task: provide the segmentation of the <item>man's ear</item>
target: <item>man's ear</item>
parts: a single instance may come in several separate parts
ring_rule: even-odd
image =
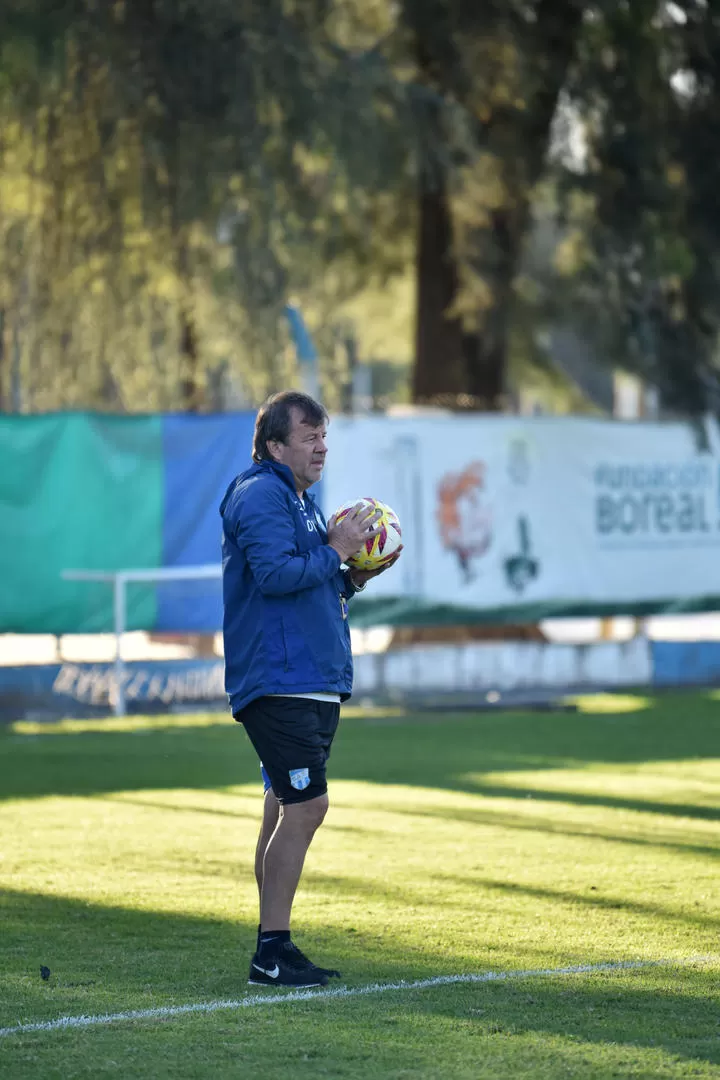
[[[279,449],[282,444],[276,440],[267,441],[266,445],[269,452],[271,456],[272,460],[277,461]]]

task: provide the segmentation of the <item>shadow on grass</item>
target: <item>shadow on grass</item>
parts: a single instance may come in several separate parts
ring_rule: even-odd
[[[706,929],[720,926],[720,918],[706,913],[697,913],[675,908],[671,909],[658,904],[594,895],[584,895],[576,892],[495,880],[478,876],[462,876],[447,874],[437,874],[433,880],[456,883],[471,888],[487,890],[503,895],[512,895],[585,907],[590,910],[614,910],[641,916],[649,916],[660,921],[676,924],[681,923]]]
[[[662,802],[641,798],[635,799],[606,794],[599,794],[526,787],[515,787],[503,784],[487,784],[468,781],[467,790],[487,798],[525,799],[529,798],[546,802],[571,803],[576,806],[635,811],[646,813],[714,821],[720,821],[720,808],[698,804]]]
[[[568,1049],[566,1040],[585,1044],[575,1061],[568,1059],[563,1069],[561,1062],[566,1053],[558,1046],[559,1075],[571,1075],[634,1076],[667,1075],[643,1070],[632,1054],[642,1046],[690,1062],[720,1063],[720,1043],[718,1039],[717,1012],[719,1001],[717,971],[700,967],[637,971],[623,976],[570,978],[563,980],[532,980],[488,985],[465,992],[463,1008],[444,1009],[419,1003],[416,1012],[438,1014],[438,1010],[457,1023],[458,1013],[466,1018],[467,1029],[502,1040],[513,1040],[530,1032],[559,1037]],[[613,1058],[585,1060],[587,1072],[577,1071],[588,1044],[607,1048]],[[596,1071],[603,1064],[608,1071]]]
[[[356,903],[363,899],[374,905],[384,902],[397,907],[410,907],[414,910],[425,906],[436,909],[438,905],[438,884],[460,884],[475,899],[478,909],[495,903],[493,896],[511,896],[542,901],[550,905],[565,905],[576,909],[583,908],[589,913],[597,911],[615,911],[653,920],[658,924],[693,927],[716,933],[720,927],[720,918],[701,910],[695,911],[684,908],[609,896],[595,891],[586,893],[504,881],[485,877],[480,874],[456,875],[442,872],[424,876],[413,885],[397,885],[390,882],[354,875],[334,875],[311,869],[303,875],[303,886],[314,893],[343,894],[353,898]],[[561,918],[559,911],[555,910],[552,917]]]
[[[393,813],[414,818],[425,818],[460,822],[477,826],[552,836],[599,840],[614,844],[653,848],[680,854],[700,855],[715,858],[720,857],[720,835],[716,844],[698,844],[679,841],[630,835],[625,831],[617,833],[589,824],[574,828],[563,821],[562,825],[542,818],[535,814],[531,817],[523,817],[502,812],[491,805],[488,809],[428,808],[419,803],[418,808],[408,809],[393,806]],[[578,805],[573,793],[567,793],[562,801]],[[662,812],[671,815],[677,804],[667,804],[668,809]],[[634,809],[641,812],[645,811],[644,805],[639,799]],[[545,794],[540,792],[532,796],[541,802]],[[494,789],[496,797],[500,799],[502,789]]]
[[[699,804],[681,804],[641,798],[507,786],[483,782],[482,775],[487,773],[637,764],[648,762],[720,757],[720,703],[699,694],[655,697],[647,709],[625,713],[489,714],[437,715],[434,722],[414,723],[412,717],[383,726],[376,716],[347,719],[342,724],[329,765],[329,778],[464,791],[492,798],[528,798],[720,821],[720,808]],[[145,731],[19,736],[0,731],[0,798],[181,788],[216,789],[259,781],[256,757],[241,727],[226,722],[196,727],[173,727],[171,719],[167,728]]]
[[[368,1037],[369,1025],[389,1025],[388,1038],[395,1044],[407,1034],[402,1025],[422,1025],[428,1038],[445,1017],[458,1037],[466,1034],[505,1041],[530,1033],[561,1036],[562,1043],[546,1044],[544,1052],[560,1060],[577,1040],[612,1052],[649,1047],[695,1062],[720,1062],[717,1034],[718,973],[700,968],[654,970],[551,978],[528,977],[518,981],[435,987],[333,1002],[292,1004],[292,1014],[276,1012],[272,1032],[255,1028],[271,1019],[262,1009],[242,1013],[243,1048],[253,1036],[261,1039],[269,1065],[278,1063],[302,1031],[305,1045],[316,1036],[320,1047],[314,1065],[340,1061]],[[19,1022],[235,998],[246,994],[245,970],[254,939],[254,928],[247,924],[101,906],[36,894],[8,893],[2,899],[5,956],[0,1026]],[[324,929],[320,949],[350,973],[349,984],[424,978],[468,969],[463,957],[424,951],[411,953],[387,940],[359,940]],[[5,1041],[3,1051],[33,1047],[52,1054],[72,1040],[95,1047],[110,1038],[108,1027],[81,1032],[41,1033]],[[587,962],[587,957],[558,957],[529,950],[519,960],[525,971]],[[114,1027],[115,1038],[139,1047],[158,1028],[156,1020]],[[175,1018],[164,1025],[175,1031],[188,1023],[207,1033],[219,1021],[216,1017]],[[204,1043],[205,1069],[213,1059],[213,1039]],[[47,982],[40,978],[41,963],[52,971]],[[332,1014],[332,1032],[321,1026]],[[436,1030],[447,1038],[447,1027]],[[507,967],[517,968],[517,956]],[[41,1061],[33,1055],[33,1069]]]
[[[255,828],[259,828],[261,819],[262,809],[259,803],[256,813],[247,813],[214,807],[185,804],[175,804],[162,801],[154,801],[124,794],[106,793],[103,797],[108,801],[116,802],[121,805],[128,805],[137,806],[162,812],[168,811],[184,814],[194,814],[227,817],[240,821],[249,821]],[[340,825],[332,821],[325,821],[323,825],[324,831],[344,832],[354,834],[366,834],[369,830],[359,826]]]
[[[5,890],[0,895],[0,923],[3,928],[3,969],[0,978],[0,1027],[30,1018],[48,1019],[66,1013],[98,1012],[231,997],[247,992],[247,968],[255,946],[257,923],[252,919],[225,920],[95,903],[38,893]],[[324,925],[296,927],[297,941],[314,958],[337,965],[345,974],[345,985],[427,977],[470,969],[468,956],[415,948],[383,935],[381,926],[377,936],[337,930]],[[322,880],[322,885],[344,890],[352,897],[357,882],[330,878]],[[41,965],[52,972],[49,981],[41,979]],[[312,886],[314,877],[309,873],[307,884]]]

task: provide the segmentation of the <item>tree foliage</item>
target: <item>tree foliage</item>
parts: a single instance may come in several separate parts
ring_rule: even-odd
[[[557,0],[477,6],[456,1],[405,0],[420,46],[421,67],[440,94],[460,101],[475,124],[469,153],[457,155],[448,171],[422,184],[418,278],[420,293],[415,390],[418,397],[493,408],[502,405],[512,338],[532,320],[534,332],[550,322],[573,323],[608,363],[626,366],[657,387],[667,408],[696,415],[708,407],[719,409],[718,332],[720,313],[717,205],[720,116],[720,5],[717,0],[617,0],[584,4]],[[529,249],[538,229],[539,194],[549,181],[559,186],[565,231],[554,255],[566,272],[552,274],[547,264],[529,280]],[[562,125],[569,143],[585,143],[561,158]]]
[[[663,4],[645,1],[610,6],[602,19],[589,21],[569,90],[585,128],[588,158],[581,172],[565,172],[563,187],[572,201],[584,235],[566,292],[572,314],[612,360],[629,368],[660,389],[666,405],[679,412],[695,414],[720,405],[718,378],[718,330],[720,326],[720,224],[716,195],[720,178],[720,5],[715,1]]]
[[[503,407],[511,321],[516,304],[515,285],[521,266],[524,243],[530,225],[533,191],[542,174],[552,122],[581,28],[583,5],[575,0],[507,0],[479,5],[465,0],[404,0],[404,20],[412,37],[418,82],[431,88],[438,99],[460,105],[462,123],[440,137],[450,152],[443,159],[421,162],[419,206],[418,277],[419,300],[414,388],[416,399],[493,409]]]
[[[139,409],[212,407],[212,382],[228,366],[254,399],[293,376],[279,312],[292,296],[323,316],[368,282],[381,282],[413,264],[418,289],[413,397],[460,407],[501,408],[507,399],[509,354],[549,321],[574,322],[610,360],[642,373],[678,409],[697,412],[716,401],[717,335],[720,309],[717,254],[720,224],[714,201],[720,132],[720,0],[484,0],[263,0],[5,0],[0,15],[0,405],[11,405],[20,382],[24,408],[84,406]],[[555,268],[532,263],[539,209],[559,208]],[[561,154],[563,122],[570,143],[582,142],[582,152]]]
[[[277,340],[278,315],[291,291],[307,289],[324,266],[337,262],[340,276],[350,250],[358,267],[383,261],[379,237],[392,235],[398,217],[383,198],[384,181],[401,167],[388,66],[369,49],[352,50],[339,42],[344,23],[324,2],[215,3],[133,0],[103,5],[81,0],[63,5],[18,0],[0,15],[3,122],[0,149],[1,308],[5,313],[3,388],[7,398],[12,354],[19,349],[25,392],[33,408],[105,402],[118,407],[202,407],[205,369],[227,358],[237,365],[253,397],[283,376],[282,342]]]

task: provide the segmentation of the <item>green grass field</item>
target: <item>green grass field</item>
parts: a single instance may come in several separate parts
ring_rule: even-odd
[[[245,985],[258,920],[252,861],[261,806],[257,766],[242,729],[221,715],[0,727],[0,1029],[0,1075],[9,1079],[95,1077],[401,1078],[720,1077],[720,700],[708,694],[587,699],[578,713],[384,715],[346,710],[330,764],[331,811],[310,852],[295,911],[295,939],[315,960],[343,969],[345,996],[310,990],[303,1000],[281,1000]],[[188,1014],[124,1019],[80,1028],[6,1032],[19,1024],[249,998],[250,1005]],[[493,972],[508,979],[357,992],[371,985]],[[531,973],[626,961],[658,962],[653,965],[569,974]]]

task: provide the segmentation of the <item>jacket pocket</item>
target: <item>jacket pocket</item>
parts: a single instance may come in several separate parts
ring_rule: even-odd
[[[277,614],[270,618],[266,617],[264,624],[264,637],[266,654],[270,665],[277,670],[287,671],[289,667],[288,643],[286,630],[282,616]]]
[[[318,669],[327,681],[334,684],[343,679],[350,653],[350,635],[348,621],[342,617],[340,593],[334,589],[328,589],[328,603],[315,623],[309,643]]]

